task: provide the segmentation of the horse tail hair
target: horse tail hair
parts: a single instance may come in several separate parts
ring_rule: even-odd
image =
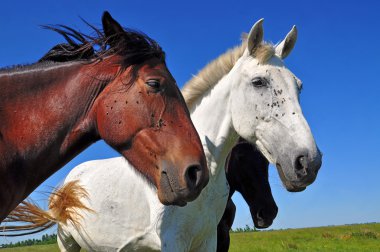
[[[25,200],[16,207],[6,218],[2,223],[24,223],[21,225],[6,225],[0,227],[0,235],[10,237],[27,235],[37,233],[47,229],[57,224],[62,224],[66,225],[70,223],[78,229],[81,228],[80,222],[83,217],[80,211],[95,212],[85,205],[80,199],[88,199],[88,192],[80,185],[78,180],[74,180],[63,185],[62,187],[54,189],[49,198],[49,210],[44,210],[30,199]]]

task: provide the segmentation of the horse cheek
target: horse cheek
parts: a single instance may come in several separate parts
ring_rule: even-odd
[[[101,106],[97,110],[96,118],[97,124],[97,128],[99,135],[106,143],[115,148],[130,140],[132,136],[131,132],[129,132],[125,129],[127,125],[126,121],[121,116],[126,112],[123,112],[113,104],[106,104]]]

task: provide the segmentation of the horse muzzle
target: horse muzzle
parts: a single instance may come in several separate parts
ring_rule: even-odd
[[[286,189],[290,192],[299,192],[305,190],[308,185],[312,184],[315,180],[317,176],[319,170],[322,164],[322,156],[319,150],[317,150],[317,154],[312,157],[305,151],[301,151],[291,160],[283,160],[286,162],[282,162],[281,158],[276,164],[277,169],[280,177]],[[286,166],[286,163],[290,163],[290,166]]]
[[[186,168],[182,169],[183,173],[180,175],[178,174],[178,170],[174,168],[176,166],[167,165],[163,165],[163,168],[161,170],[161,175],[159,180],[158,189],[158,195],[160,200],[162,204],[166,205],[170,205],[185,206],[189,202],[195,200],[199,195],[204,187],[207,185],[209,178],[208,170],[202,167],[201,163],[197,162],[191,162],[185,166]]]
[[[267,228],[272,225],[273,221],[276,217],[278,212],[278,207],[275,205],[272,207],[265,208],[265,207],[255,210],[252,208],[250,208],[251,216],[253,220],[254,224],[256,228],[261,229]]]

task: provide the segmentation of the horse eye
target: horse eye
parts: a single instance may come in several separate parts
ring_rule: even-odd
[[[155,89],[156,89],[160,88],[160,84],[159,80],[152,79],[147,81],[146,80],[146,84],[151,87]]]
[[[254,79],[251,81],[252,85],[254,85],[256,87],[263,87],[267,85],[267,83],[264,79],[260,78],[256,78],[258,79]]]

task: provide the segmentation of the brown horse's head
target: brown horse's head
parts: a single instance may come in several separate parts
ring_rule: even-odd
[[[103,55],[103,59],[96,64],[91,66],[96,71],[100,71],[107,76],[112,76],[94,102],[92,109],[98,135],[130,161],[132,165],[157,187],[160,201],[164,204],[184,205],[196,198],[207,183],[209,178],[207,166],[201,142],[197,133],[191,121],[186,105],[173,77],[166,66],[164,53],[156,42],[144,35],[133,31],[123,29],[106,11],[103,17],[103,26],[108,55]]]
[[[277,214],[278,208],[272,194],[268,178],[268,166],[269,164],[265,157],[252,145],[241,138],[239,142],[231,152],[226,165],[226,170],[227,178],[231,188],[232,194],[235,190],[241,193],[243,197],[249,206],[253,221],[256,228],[266,228],[271,225]]]

